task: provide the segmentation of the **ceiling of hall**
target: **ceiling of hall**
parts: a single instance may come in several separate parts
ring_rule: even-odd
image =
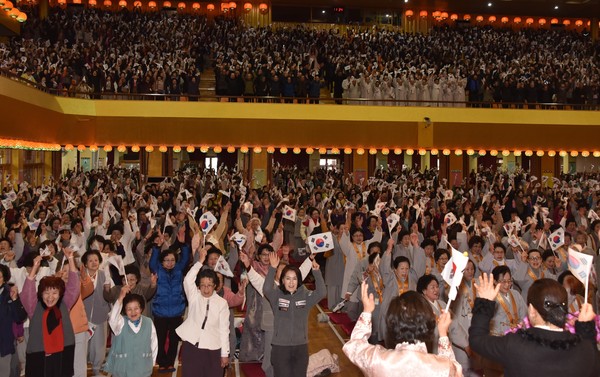
[[[272,0],[273,5],[288,5],[322,7],[330,7],[339,6],[353,8],[373,9],[380,8],[394,10],[408,9],[417,10],[437,10],[460,13],[473,13],[507,15],[524,15],[554,17],[577,17],[588,18],[593,16],[600,17],[600,0],[410,0],[406,2],[402,0],[302,0]]]

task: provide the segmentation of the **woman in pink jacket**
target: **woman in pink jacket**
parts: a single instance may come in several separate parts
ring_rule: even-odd
[[[447,335],[451,321],[450,314],[444,311],[439,317],[439,321],[437,325],[439,335],[437,355],[427,353],[432,347],[436,320],[431,307],[422,295],[413,291],[409,291],[396,298],[391,302],[386,315],[386,323],[385,346],[368,344],[368,340],[371,334],[371,315],[375,308],[375,304],[373,294],[368,294],[367,284],[363,282],[361,288],[363,305],[364,309],[357,322],[350,339],[343,347],[343,351],[354,364],[358,366],[366,377],[379,377],[389,376],[390,369],[396,371],[397,376],[423,377],[438,376],[448,376],[457,377],[462,376],[462,367],[456,362],[450,342]]]

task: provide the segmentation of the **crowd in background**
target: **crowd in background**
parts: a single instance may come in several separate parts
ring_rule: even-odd
[[[374,29],[367,31],[316,30],[307,26],[284,28],[250,27],[234,19],[217,17],[208,21],[205,17],[163,12],[109,12],[92,9],[66,10],[51,7],[49,17],[42,21],[32,16],[24,26],[22,35],[0,46],[1,68],[54,92],[85,98],[130,98],[134,94],[169,94],[174,100],[183,94],[193,100],[198,99],[200,77],[205,67],[212,64],[216,75],[215,92],[217,96],[295,98],[300,102],[320,100],[322,87],[327,88],[338,104],[344,99],[356,99],[348,102],[388,105],[463,106],[466,102],[479,103],[529,104],[548,103],[597,105],[600,87],[599,43],[591,41],[589,34],[573,31],[557,30],[435,26],[426,34],[414,34]]]
[[[265,278],[281,281],[268,266],[300,266],[298,285],[312,269],[324,271],[327,301],[321,304],[331,309],[343,301],[348,316],[355,320],[360,312],[359,286],[364,277],[382,305],[402,293],[412,289],[424,295],[439,315],[449,292],[440,275],[453,247],[469,253],[470,273],[465,272],[465,285],[452,309],[454,317],[449,334],[464,370],[476,369],[464,344],[475,292],[470,280],[484,272],[497,272],[498,265],[504,268],[494,278],[510,282],[511,299],[519,310],[508,321],[497,308],[498,319],[492,333],[497,336],[519,325],[529,285],[541,276],[568,282],[570,313],[576,313],[582,302],[582,286],[568,279],[566,249],[572,246],[596,258],[590,300],[597,307],[595,291],[598,262],[600,219],[596,214],[600,201],[599,175],[594,172],[564,175],[556,178],[535,177],[520,168],[510,173],[487,170],[467,175],[461,183],[439,178],[437,170],[415,171],[405,166],[375,172],[374,176],[361,180],[337,170],[304,171],[290,167],[275,166],[271,183],[255,189],[242,172],[222,165],[218,170],[187,168],[157,183],[147,183],[136,170],[112,168],[86,172],[71,171],[64,177],[35,187],[23,181],[3,187],[0,243],[2,264],[10,267],[10,280],[3,269],[3,283],[11,283],[19,293],[33,282],[67,269],[82,281],[78,328],[94,373],[98,374],[104,362],[108,321],[114,332],[111,305],[118,299],[124,302],[129,291],[137,293],[156,327],[158,350],[157,362],[163,372],[173,370],[179,336],[194,345],[185,331],[173,331],[182,323],[186,306],[185,294],[213,286],[215,294],[223,296],[225,308],[239,308],[245,299],[245,317],[241,339],[236,340],[233,317],[228,325],[209,322],[224,367],[238,348],[240,361],[261,360],[268,376],[279,361],[265,357],[280,354],[280,347],[295,346],[277,338],[278,313],[271,287],[262,291]],[[28,334],[38,327],[22,327],[22,318],[2,318],[3,339],[17,339],[1,357],[12,356],[13,373],[25,369]],[[333,235],[331,249],[310,261],[309,236],[330,231]],[[233,272],[233,278],[202,275],[197,271],[214,270],[222,256]],[[379,319],[386,311],[374,313],[372,342],[382,341],[386,329]],[[547,236],[559,229],[564,229],[564,245],[552,248]],[[125,262],[125,275],[107,262],[116,254]],[[205,232],[208,211],[216,218],[209,232]],[[203,309],[190,309],[190,316],[201,313],[197,327],[202,321]],[[86,323],[96,331],[89,341]],[[164,347],[169,328],[169,349]],[[194,273],[184,281],[188,269]],[[245,242],[235,243],[243,234]]]

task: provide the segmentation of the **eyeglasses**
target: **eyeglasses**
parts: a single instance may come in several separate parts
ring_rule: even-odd
[[[501,284],[512,284],[514,280],[511,278],[512,279],[507,279],[501,280],[497,283]]]
[[[216,285],[212,284],[208,284],[210,285],[200,285],[200,288],[205,288],[207,289],[212,288]]]

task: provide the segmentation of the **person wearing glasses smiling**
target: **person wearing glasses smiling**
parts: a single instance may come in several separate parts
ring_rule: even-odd
[[[532,284],[539,279],[544,278],[548,278],[556,280],[556,276],[542,269],[542,255],[540,251],[536,249],[532,249],[527,253],[523,252],[520,260],[517,256],[515,260],[517,266],[514,272],[514,281],[518,284],[521,289],[521,294],[525,302],[527,301],[528,291]]]
[[[186,296],[189,303],[188,317],[176,330],[183,342],[181,354],[182,360],[182,377],[214,377],[223,375],[223,370],[229,363],[229,331],[230,315],[229,306],[226,300],[218,295],[215,289],[218,284],[218,278],[215,272],[210,269],[201,270],[206,258],[207,251],[212,245],[208,245],[199,251],[199,258],[186,275],[183,284]]]
[[[154,324],[156,328],[159,347],[156,361],[159,366],[159,373],[169,373],[175,371],[174,364],[177,354],[179,338],[174,330],[182,323],[182,318],[186,305],[182,287],[183,277],[183,271],[187,265],[190,257],[190,246],[185,243],[185,227],[180,227],[177,236],[177,242],[166,250],[161,251],[161,247],[165,241],[164,235],[160,235],[153,247],[149,266],[152,272],[157,274],[157,288],[153,303]],[[165,349],[168,334],[169,346],[167,352]],[[179,248],[181,252],[177,253]]]

